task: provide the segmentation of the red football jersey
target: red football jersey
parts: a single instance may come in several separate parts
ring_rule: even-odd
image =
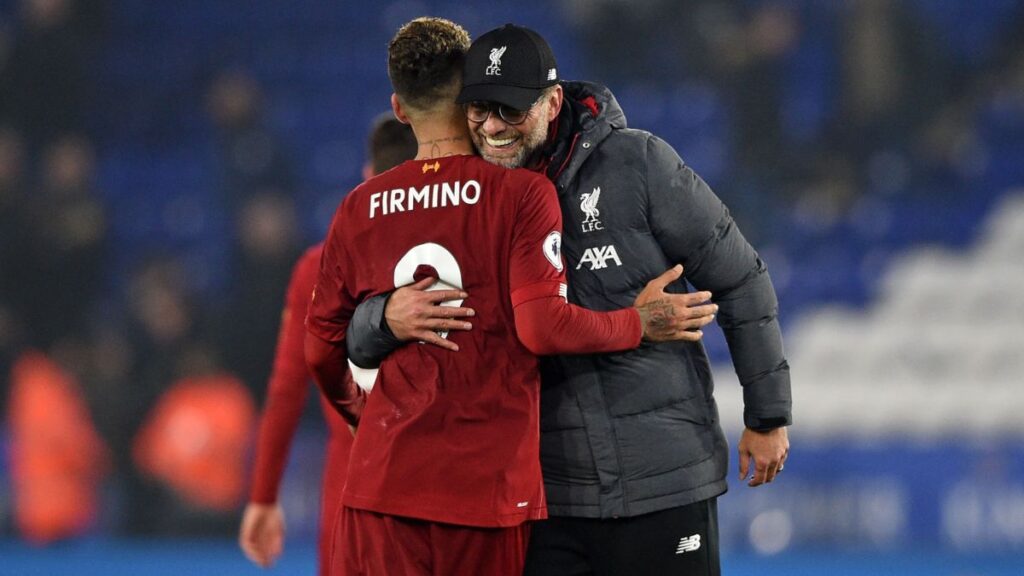
[[[303,356],[304,322],[312,291],[318,275],[323,244],[317,244],[307,250],[294,266],[288,286],[276,348],[272,374],[268,384],[259,430],[250,496],[250,502],[267,503],[276,502],[290,447],[302,413],[310,386],[311,378]],[[338,491],[338,496],[331,499],[327,493],[322,500],[325,507],[333,511],[338,504],[352,435],[343,419],[328,403],[324,396],[319,395],[322,410],[330,431],[330,444],[328,454],[334,456],[325,463],[325,471],[331,471],[333,482],[324,485],[327,492]]]
[[[552,184],[541,176],[528,171],[500,169],[473,155],[407,162],[358,186],[342,203],[331,225],[306,328],[325,341],[341,342],[355,306],[364,299],[431,275],[440,279],[437,285],[463,288],[470,296],[462,305],[476,309],[473,330],[452,332],[446,336],[460,346],[459,353],[428,345],[409,345],[396,350],[380,367],[377,383],[367,399],[351,454],[343,503],[350,507],[453,524],[500,528],[547,516],[539,460],[539,379],[536,358],[516,339],[513,306],[535,298],[564,294],[564,273],[560,249],[561,213]]]

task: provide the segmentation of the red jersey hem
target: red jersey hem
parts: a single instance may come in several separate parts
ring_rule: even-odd
[[[529,521],[548,519],[546,505],[525,507],[519,511],[504,514],[491,512],[468,513],[464,510],[454,513],[452,507],[404,506],[390,498],[386,499],[365,497],[345,493],[342,499],[342,504],[347,507],[391,515],[462,526],[489,528],[505,528],[517,526]]]

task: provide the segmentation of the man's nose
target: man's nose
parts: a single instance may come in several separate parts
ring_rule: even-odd
[[[493,110],[489,115],[482,125],[482,128],[485,133],[489,135],[493,135],[502,132],[507,128],[508,124],[503,121],[496,110]]]

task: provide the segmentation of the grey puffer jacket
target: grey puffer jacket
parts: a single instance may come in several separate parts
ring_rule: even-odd
[[[763,430],[791,423],[790,371],[783,354],[775,293],[763,262],[741,234],[724,205],[668,144],[650,133],[627,128],[625,117],[610,90],[592,83],[564,82],[565,100],[547,172],[558,190],[563,216],[563,251],[568,267],[569,301],[591,309],[610,310],[629,306],[647,282],[675,264],[683,263],[686,279],[697,289],[711,291],[744,393],[746,427]],[[542,461],[550,515],[601,518],[638,515],[711,498],[726,491],[728,449],[719,421],[707,356],[701,343],[642,344],[638,349],[618,354],[546,358],[542,363]]]
[[[563,216],[563,252],[567,266],[570,302],[595,310],[612,310],[630,306],[647,282],[679,262],[685,266],[685,278],[698,289],[711,291],[744,393],[744,425],[760,431],[791,424],[790,380],[777,319],[777,300],[765,266],[737,228],[725,206],[668,144],[646,131],[627,129],[625,116],[610,91],[593,83],[565,82],[565,101],[544,168],[558,190]],[[635,516],[708,499],[725,492],[728,452],[713,394],[713,381],[702,343],[659,343],[644,343],[636,350],[604,355],[548,357],[542,360],[541,455],[550,515],[595,518]],[[361,304],[348,330],[349,357],[359,366],[374,366],[399,343],[386,333],[383,321],[384,296]],[[686,291],[683,281],[668,290]]]

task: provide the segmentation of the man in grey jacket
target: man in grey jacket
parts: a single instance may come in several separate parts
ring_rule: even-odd
[[[509,24],[480,36],[467,53],[460,103],[464,103],[475,146],[485,159],[510,168],[521,167],[544,172],[556,185],[563,213],[563,253],[567,263],[570,301],[591,309],[609,310],[631,305],[646,281],[676,263],[683,263],[686,278],[695,288],[711,292],[743,391],[745,427],[738,445],[740,475],[751,487],[771,482],[782,469],[789,449],[786,427],[792,423],[789,368],[783,354],[776,297],[764,263],[744,238],[721,201],[664,141],[645,131],[629,129],[614,96],[602,85],[561,81],[548,43],[531,30]],[[707,356],[700,342],[647,344],[628,352],[603,355],[549,357],[542,362],[541,454],[550,518],[532,528],[527,575],[596,574],[720,574],[716,498],[727,490],[728,446],[719,422]],[[349,356],[358,366],[373,366],[403,341],[419,340],[442,321],[446,328],[466,328],[430,294],[405,289],[364,303],[349,329]],[[557,98],[559,111],[551,123],[539,123],[531,111],[541,99]],[[687,290],[681,279],[673,290]]]

